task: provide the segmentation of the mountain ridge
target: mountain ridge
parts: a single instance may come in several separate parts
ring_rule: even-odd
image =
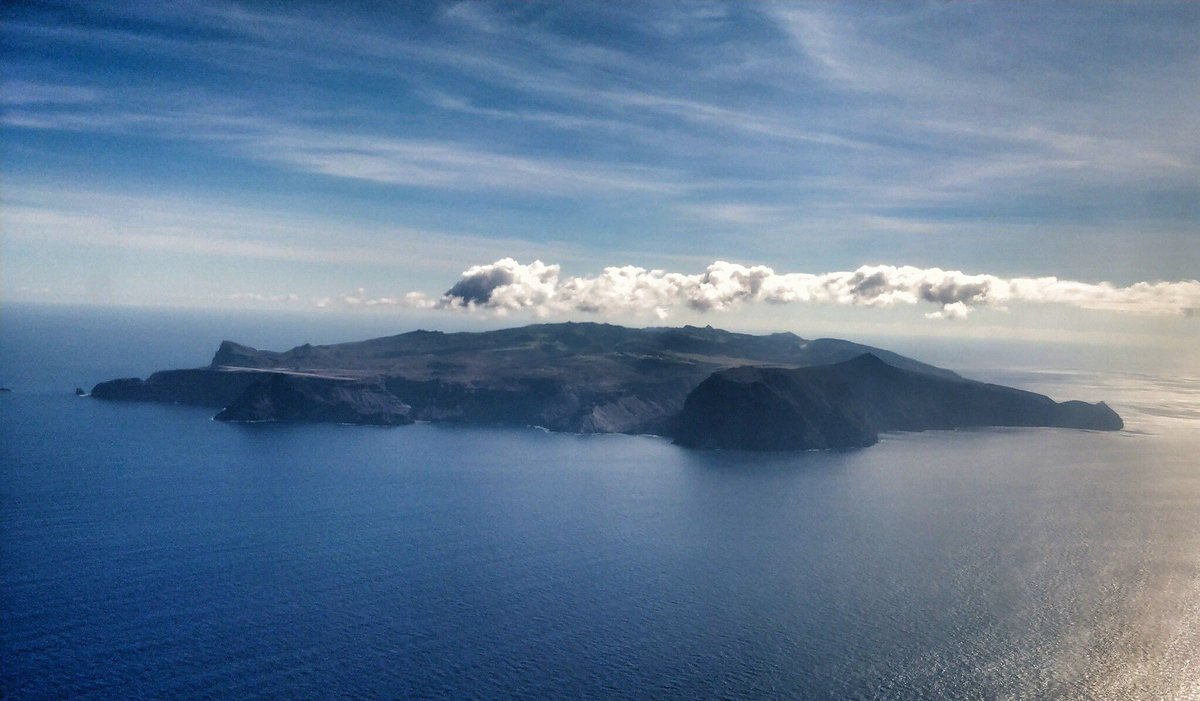
[[[784,450],[865,447],[877,443],[880,433],[892,431],[917,431],[996,426],[1047,427],[1118,430],[1124,426],[1120,418],[1106,403],[1056,402],[1046,396],[1024,390],[962,378],[931,377],[889,365],[870,352],[839,363],[790,369],[745,366],[716,372],[690,393],[671,433],[675,442],[686,447],[713,449]]]
[[[970,383],[956,373],[882,349],[837,339],[806,339],[791,333],[753,335],[695,326],[636,329],[594,322],[537,324],[492,331],[448,333],[420,330],[362,341],[316,346],[307,343],[284,351],[265,351],[231,341],[222,341],[207,367],[156,372],[146,379],[126,378],[97,384],[91,393],[94,398],[196,404],[222,409],[217,419],[245,421],[324,421],[397,424],[419,421],[541,426],[554,431],[589,433],[650,433],[673,435],[689,397],[711,377],[749,367],[770,371],[832,365],[869,355],[871,363],[903,373],[910,383]],[[840,411],[826,401],[813,410]],[[868,376],[888,372],[876,366]]]

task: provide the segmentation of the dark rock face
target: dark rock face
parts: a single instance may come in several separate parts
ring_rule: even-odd
[[[1036,393],[958,378],[937,377],[893,367],[869,353],[850,360],[830,365],[793,369],[742,367],[718,372],[700,384],[689,396],[671,431],[676,443],[689,447],[763,450],[816,449],[862,447],[876,443],[880,432],[995,426],[1064,427],[1116,431],[1124,426],[1119,416],[1103,403],[1066,402],[1061,404]]]
[[[380,425],[400,425],[413,423],[410,407],[385,390],[378,382],[300,376],[281,373],[260,373],[256,381],[245,389],[225,408],[215,418],[220,421],[253,422],[326,422]]]
[[[879,349],[831,339],[806,340],[789,333],[757,336],[696,327],[635,329],[592,322],[536,325],[481,333],[412,332],[373,340],[324,346],[303,345],[284,352],[263,351],[229,341],[222,342],[208,368],[158,372],[143,381],[135,379],[114,380],[97,385],[92,395],[101,399],[195,404],[225,408],[265,372],[357,379],[380,378],[388,392],[413,408],[412,417],[419,420],[542,426],[552,430],[578,432],[665,433],[669,420],[681,410],[688,393],[714,370],[746,364],[803,365],[846,359],[869,349],[901,367],[954,378],[954,373]]]
[[[1097,430],[1120,430],[1124,428],[1123,419],[1103,401],[1093,404],[1076,400],[1068,400],[1058,404],[1056,409],[1053,426],[1067,428],[1075,428]]]
[[[303,345],[284,352],[263,351],[228,341],[222,342],[209,367],[157,372],[145,380],[123,379],[100,383],[91,391],[95,398],[193,404],[224,408],[218,419],[245,421],[320,421],[397,424],[417,420],[509,425],[538,425],[554,431],[670,434],[682,445],[784,449],[870,445],[879,431],[983,425],[1040,425],[1096,427],[1097,422],[1121,426],[1114,412],[1097,419],[1097,407],[1081,403],[1059,405],[1040,395],[967,381],[956,374],[887,351],[836,339],[806,340],[789,333],[756,336],[698,327],[633,329],[605,324],[565,322],[478,333],[414,332],[366,341],[325,346]],[[795,376],[778,367],[823,366]],[[740,407],[735,413],[721,413],[725,405]]]
[[[208,368],[172,370],[156,372],[145,380],[134,378],[117,379],[97,384],[92,390],[91,396],[100,399],[161,402],[216,407],[223,407],[258,378],[258,373],[222,371]]]
[[[679,410],[694,381],[682,380],[610,387],[587,387],[550,378],[516,378],[499,386],[471,384],[442,379],[415,380],[390,376],[383,381],[387,390],[413,406],[413,417],[419,420],[483,424],[534,425],[554,431],[585,433],[660,433]]]
[[[227,340],[222,342],[214,356],[210,367],[215,368],[223,366],[245,366],[254,367],[254,360],[261,354],[256,349]]]
[[[739,368],[716,373],[704,381],[689,395],[672,431],[674,442],[683,446],[702,449],[785,450],[868,446],[877,442],[877,429],[868,423],[855,403],[847,400],[848,389],[825,377],[823,372],[810,373],[808,378],[794,377],[788,370],[775,368]]]

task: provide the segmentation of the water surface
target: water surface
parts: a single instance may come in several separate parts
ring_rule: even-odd
[[[43,368],[25,368],[26,388],[0,397],[0,688],[6,698],[552,697],[907,698],[1194,698],[1200,695],[1200,481],[1194,380],[1113,373],[1016,373],[997,368],[995,377],[1062,396],[1107,398],[1125,416],[1129,430],[1116,433],[1021,429],[894,434],[865,451],[761,455],[683,451],[656,437],[553,435],[533,429],[238,425],[214,423],[205,409],[80,400],[48,382],[64,365],[50,357]],[[70,372],[97,372],[84,356]]]

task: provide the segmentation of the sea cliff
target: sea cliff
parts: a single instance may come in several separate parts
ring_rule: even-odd
[[[672,431],[675,442],[686,447],[764,450],[819,449],[872,446],[881,432],[995,426],[1058,427],[1116,431],[1124,426],[1119,416],[1103,402],[1092,404],[1075,401],[1059,403],[1037,393],[960,378],[933,377],[891,366],[869,353],[841,363],[795,369],[742,367],[716,372],[690,393]]]
[[[655,433],[672,437],[681,445],[699,448],[787,449],[859,447],[873,444],[881,431],[980,426],[1065,426],[1106,430],[1121,427],[1120,418],[1106,406],[1072,402],[1059,404],[1042,395],[967,380],[954,373],[885,350],[835,339],[807,340],[790,333],[757,336],[698,327],[631,329],[610,324],[541,324],[481,333],[414,332],[360,342],[322,346],[303,345],[284,352],[263,351],[229,341],[222,342],[208,367],[157,372],[145,379],[129,378],[100,383],[90,393],[97,399],[197,404],[222,409],[215,418],[225,421],[329,422],[398,425],[418,420],[480,424],[535,425],[558,431],[593,433]]]

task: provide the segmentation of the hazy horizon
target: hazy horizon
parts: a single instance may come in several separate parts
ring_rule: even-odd
[[[0,195],[0,299],[6,303],[370,313],[404,328],[491,328],[540,320],[605,321],[633,326],[699,324],[737,330],[849,336],[1005,339],[1160,349],[1191,359],[1200,323],[1200,148],[1196,143],[1200,7],[1192,3],[1046,4],[687,3],[655,5],[423,3],[396,7],[123,2],[97,5],[67,1],[4,7],[0,129],[5,187]]]

